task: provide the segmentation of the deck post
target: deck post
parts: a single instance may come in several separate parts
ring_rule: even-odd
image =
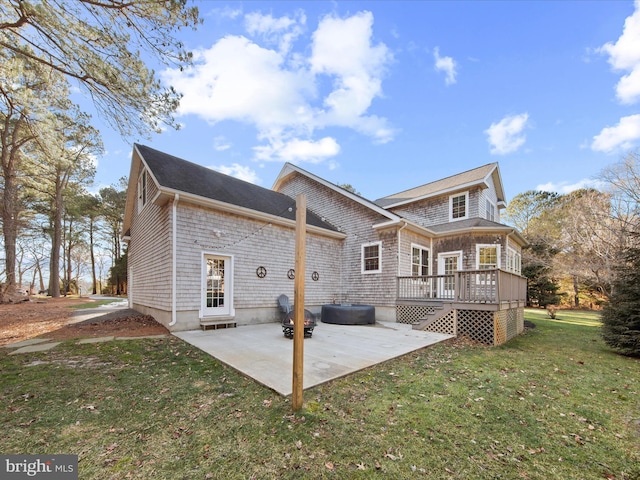
[[[306,247],[306,196],[300,193],[296,198],[296,223],[295,262],[294,301],[294,323],[293,356],[292,395],[292,407],[294,412],[298,411],[302,408],[303,402],[303,363],[304,333],[304,302]]]

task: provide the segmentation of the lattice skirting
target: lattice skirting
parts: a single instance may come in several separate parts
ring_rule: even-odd
[[[435,321],[425,329],[429,331],[454,335],[465,335],[474,340],[490,345],[501,345],[524,331],[524,308],[516,308],[496,312],[476,310],[453,310]],[[413,305],[397,305],[396,310],[396,319],[397,323],[416,324],[422,319],[435,312],[433,307]]]
[[[427,331],[446,334],[451,335],[456,335],[457,330],[456,325],[456,310],[452,310],[446,314],[427,326],[425,330]]]
[[[464,334],[477,341],[491,345],[499,345],[504,343],[521,333],[524,329],[524,310],[522,307],[494,312],[484,311],[462,310],[458,310],[458,330],[459,334]]]
[[[435,308],[431,306],[415,305],[396,305],[396,322],[408,324],[417,324],[422,319],[435,312]]]
[[[465,335],[474,340],[490,345],[494,345],[494,312],[488,311],[464,310],[458,310],[458,335]]]

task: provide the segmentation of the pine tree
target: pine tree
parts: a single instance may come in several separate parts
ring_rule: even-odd
[[[606,343],[626,355],[640,357],[640,247],[630,247],[623,254],[624,265],[619,270],[613,284],[613,291],[608,302],[605,306],[602,316],[602,335]]]

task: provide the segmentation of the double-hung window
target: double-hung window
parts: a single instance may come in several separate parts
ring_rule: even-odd
[[[495,206],[490,200],[486,199],[485,217],[486,219],[491,221],[495,221]]]
[[[477,245],[477,259],[476,261],[478,270],[495,269],[500,267],[500,245]]]
[[[361,273],[377,273],[381,272],[381,253],[382,249],[380,240],[377,242],[368,243],[362,245],[361,256]]]
[[[468,218],[469,200],[469,196],[468,192],[463,192],[463,193],[451,195],[449,198],[449,217],[450,221],[457,220],[462,220]]]
[[[411,258],[412,264],[412,276],[429,276],[429,249],[416,245],[412,245],[412,254]]]
[[[521,254],[518,252],[508,247],[507,252],[507,271],[509,271],[517,274],[521,274]]]
[[[147,183],[148,179],[147,178],[147,171],[143,170],[138,180],[138,210],[140,211],[146,205],[147,201]]]

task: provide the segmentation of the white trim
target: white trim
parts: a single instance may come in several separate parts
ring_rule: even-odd
[[[168,326],[172,326],[176,324],[177,320],[177,246],[177,207],[179,200],[179,194],[176,194],[172,206],[172,286],[171,284],[172,292],[172,301],[171,299],[172,308],[171,312],[172,318]]]
[[[507,247],[506,259],[507,261],[506,269],[507,271],[521,275],[521,271],[522,261],[521,253],[511,247]],[[510,255],[513,260],[510,263]]]
[[[480,261],[480,248],[492,248],[492,247],[496,248],[496,259],[497,263],[495,268],[501,268],[501,244],[476,244],[476,255],[475,264],[476,270],[480,269],[479,259]]]
[[[439,275],[444,275],[444,257],[448,257],[457,256],[458,258],[458,263],[457,270],[459,271],[463,269],[462,258],[463,260],[463,253],[462,249],[457,251],[441,252],[437,254],[437,264],[438,262],[437,273]]]
[[[137,184],[137,192],[138,212],[141,212],[144,208],[149,202],[149,178],[147,173],[147,169],[143,167],[138,177]]]
[[[376,241],[374,242],[370,242],[361,244],[361,274],[370,274],[381,273],[382,269],[382,241]],[[365,260],[364,255],[365,247],[369,247],[372,246],[378,246],[378,269],[374,270],[365,270]]]
[[[427,275],[431,275],[432,269],[432,261],[433,261],[431,252],[431,248],[423,246],[423,245],[412,242],[410,246],[410,273],[413,277],[413,249],[416,248],[422,250],[426,250],[429,257],[427,267]]]
[[[297,166],[286,162],[272,186],[272,190],[278,191],[282,183],[294,172],[298,173],[358,203],[393,221],[400,221],[401,217],[391,212],[364,198],[334,184]]]
[[[452,222],[468,219],[469,217],[469,211],[470,207],[469,202],[469,191],[463,191],[465,192],[460,192],[450,195],[448,205],[449,221]],[[461,217],[453,218],[453,199],[461,196],[465,196],[465,215]]]
[[[500,223],[497,220],[497,209],[495,203],[490,200],[489,198],[485,198],[485,218],[490,221],[496,222]],[[493,213],[493,218],[491,218],[487,217],[487,205],[490,205],[491,209],[491,213]]]
[[[185,193],[181,191],[164,187],[160,187],[158,197],[162,195],[173,197],[176,194],[180,194],[182,201],[209,208],[214,208],[221,211],[245,217],[288,227],[295,228],[296,223],[295,219],[288,219],[274,215],[220,201],[211,199],[193,194]],[[322,235],[328,237],[342,239],[347,237],[346,233],[331,230],[313,225],[307,224],[306,227],[308,233],[313,233]],[[157,197],[153,197],[155,203]]]
[[[234,273],[235,263],[234,256],[227,253],[222,253],[215,251],[203,250],[201,253],[201,270],[200,293],[200,303],[199,318],[231,317],[235,317],[235,309],[233,301],[234,295]],[[205,314],[206,308],[206,295],[203,294],[203,290],[206,286],[206,262],[208,257],[216,257],[225,259],[225,297],[229,306],[229,311],[219,315]],[[228,260],[228,271],[226,264]]]

